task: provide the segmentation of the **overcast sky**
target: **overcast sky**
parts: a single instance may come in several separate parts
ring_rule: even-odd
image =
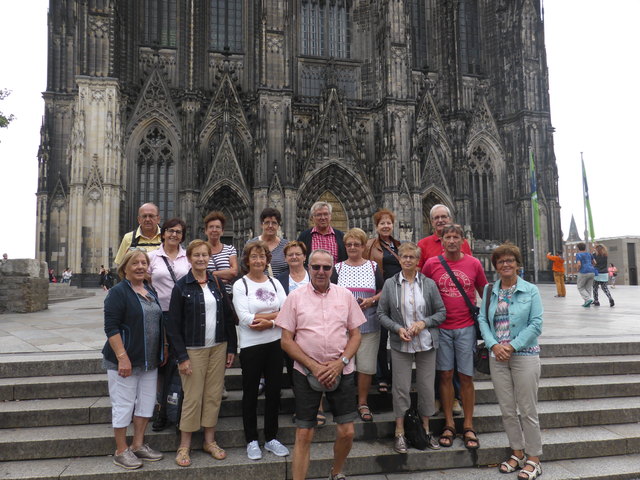
[[[640,235],[640,219],[635,209],[640,188],[638,150],[640,99],[637,82],[640,77],[640,63],[637,56],[640,40],[637,20],[640,16],[640,0],[548,0],[544,2],[546,42],[550,79],[551,111],[552,123],[555,128],[555,152],[560,178],[559,184],[563,231],[566,239],[571,215],[575,215],[579,231],[583,232],[580,152],[583,152],[587,170],[596,237]],[[7,230],[0,240],[0,253],[7,252],[11,258],[34,257],[35,247],[37,168],[37,153],[40,127],[44,110],[41,94],[46,88],[47,11],[48,1],[44,0],[4,1],[0,18],[0,87],[13,90],[11,96],[0,103],[0,111],[14,114],[17,118],[8,129],[0,129],[0,217]]]

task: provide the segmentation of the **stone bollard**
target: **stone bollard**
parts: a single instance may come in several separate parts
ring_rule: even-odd
[[[48,264],[35,259],[10,259],[8,260],[0,260],[0,313],[10,312],[25,313],[40,311],[48,308],[49,283],[48,278]]]

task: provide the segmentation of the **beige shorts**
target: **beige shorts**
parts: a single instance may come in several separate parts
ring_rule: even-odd
[[[370,375],[374,375],[377,370],[377,357],[380,340],[380,331],[376,332],[366,333],[361,335],[361,343],[356,353],[355,360],[357,372]]]

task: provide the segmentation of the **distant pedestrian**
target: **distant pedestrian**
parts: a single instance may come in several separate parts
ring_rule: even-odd
[[[63,271],[62,278],[62,283],[70,283],[70,280],[72,276],[72,272],[70,268],[68,267]]]
[[[566,297],[565,278],[565,269],[564,265],[565,261],[564,258],[558,255],[552,255],[550,251],[547,254],[547,258],[553,262],[552,269],[555,283],[557,291],[556,297]]]
[[[105,292],[106,291],[108,290],[105,285],[105,279],[107,272],[107,271],[104,266],[105,265],[101,265],[99,275],[99,286],[101,286]]]
[[[52,283],[57,283],[57,279],[55,274],[55,270],[52,268],[50,268],[48,274],[49,272],[49,282]]]
[[[7,253],[3,253],[2,258],[3,262],[4,261],[8,260],[8,255]]]
[[[609,300],[610,307],[614,307],[615,303],[609,291],[608,286],[609,275],[607,266],[608,262],[608,253],[606,247],[603,245],[596,245],[596,253],[594,257],[596,268],[598,272],[595,276],[593,287],[593,297],[594,299],[593,306],[600,306],[598,295],[598,288],[601,288]]]
[[[593,283],[596,271],[592,254],[587,252],[585,243],[581,242],[577,245],[579,252],[576,256],[576,261],[580,263],[579,271],[577,275],[577,288],[584,301],[583,307],[588,308],[593,302],[592,293]]]
[[[616,279],[618,274],[618,270],[613,263],[610,263],[608,270],[609,277],[611,288],[615,288]]]

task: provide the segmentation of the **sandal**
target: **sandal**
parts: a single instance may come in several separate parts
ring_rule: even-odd
[[[177,449],[177,453],[175,459],[176,464],[181,467],[187,467],[191,465],[190,452],[190,447],[181,447]]]
[[[357,409],[360,417],[363,422],[372,422],[373,420],[373,416],[371,411],[368,405],[364,404],[360,405],[359,405]]]
[[[319,428],[323,427],[326,423],[326,416],[322,413],[319,412],[317,415],[317,428]]]
[[[522,469],[525,465],[526,457],[520,458],[512,454],[509,459],[503,462],[499,465],[498,469],[500,473],[511,473],[518,469]],[[513,459],[516,463],[516,467],[509,463]]]
[[[378,385],[378,389],[379,393],[388,393],[389,391],[389,386],[387,382],[381,381]]]
[[[207,443],[203,445],[203,451],[211,454],[212,457],[217,460],[222,460],[226,458],[226,453],[224,449],[222,449],[215,441],[213,442]]]
[[[517,479],[522,480],[535,480],[538,476],[542,475],[542,471],[540,463],[537,463],[527,459],[525,467],[519,472]],[[525,470],[525,469],[527,465],[533,467],[533,471]]]
[[[463,438],[464,446],[469,450],[475,450],[479,448],[480,444],[479,440],[475,431],[471,428],[465,428],[463,431]],[[473,434],[473,437],[466,435],[470,433]],[[476,445],[472,445],[473,442]]]
[[[457,433],[454,426],[449,426],[445,425],[439,439],[439,445],[443,447],[451,447],[454,439]]]

